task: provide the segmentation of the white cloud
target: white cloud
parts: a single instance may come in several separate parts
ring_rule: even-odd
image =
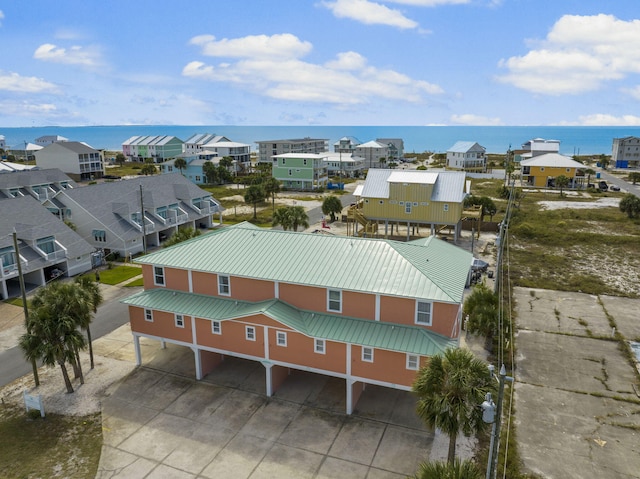
[[[500,126],[504,123],[498,118],[491,118],[483,116],[471,114],[465,114],[457,115],[453,114],[450,119],[451,123],[459,125],[476,126]]]
[[[625,93],[630,96],[637,100],[640,100],[640,85],[636,85],[635,87],[631,88],[624,88],[620,90],[624,93]]]
[[[389,3],[395,3],[416,6],[432,7],[442,5],[448,5],[469,4],[472,0],[385,0]]]
[[[614,115],[598,113],[600,114],[593,114],[584,116],[580,116],[578,122],[564,122],[560,124],[563,126],[572,126],[576,125],[583,126],[640,126],[640,117],[633,115],[624,115],[616,117]]]
[[[216,41],[214,36],[210,35],[205,35],[197,36],[191,39],[190,43],[201,47],[203,55],[216,57],[249,58],[257,57],[264,58],[298,58],[303,56],[311,51],[312,45],[308,42],[302,42],[295,36],[291,34],[277,34],[272,36],[262,35],[254,35],[233,39],[224,39]]]
[[[498,78],[501,81],[531,92],[551,95],[574,94],[597,90],[607,81],[623,79],[630,74],[640,73],[640,49],[631,47],[640,43],[640,20],[622,21],[611,15],[600,14],[593,16],[566,15],[557,21],[538,49],[534,49],[523,55],[500,60],[499,66],[507,69],[509,73]]]
[[[399,10],[393,9],[379,3],[372,2],[368,0],[336,0],[332,2],[326,0],[321,4],[330,10],[337,18],[346,18],[370,25],[375,24],[392,26],[402,29],[413,29],[418,27],[418,23],[404,16]]]
[[[182,73],[187,77],[232,84],[240,88],[274,99],[299,102],[308,102],[332,104],[338,107],[357,104],[364,104],[384,99],[400,102],[417,103],[424,101],[426,96],[440,94],[444,92],[440,86],[421,80],[416,80],[396,71],[385,69],[379,69],[368,64],[366,58],[355,52],[343,52],[324,64],[314,64],[297,59],[299,53],[296,49],[288,59],[279,56],[264,58],[257,51],[255,58],[242,58],[234,63],[221,63],[217,65],[208,65],[200,61],[193,61],[185,66]],[[195,44],[208,45],[208,42],[198,42]],[[242,39],[238,39],[238,44],[242,44]]]
[[[4,18],[4,14],[2,10],[0,10],[0,27],[2,24],[2,22],[1,22]]]
[[[64,64],[80,65],[90,67],[94,67],[100,65],[100,55],[96,48],[86,48],[79,46],[73,46],[68,49],[47,43],[38,47],[34,53],[34,58],[40,60]]]
[[[40,78],[32,77],[25,77],[13,72],[6,73],[0,70],[0,90],[25,93],[57,92],[57,86]]]
[[[25,101],[21,102],[17,101],[4,101],[0,103],[0,110],[5,117],[27,117],[32,118],[41,116],[48,119],[59,116],[58,115],[57,107],[53,104],[49,103],[33,103],[29,101]]]

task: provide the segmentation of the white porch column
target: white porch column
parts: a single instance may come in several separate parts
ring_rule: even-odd
[[[351,415],[353,411],[353,384],[357,381],[355,381],[351,379],[347,379],[346,389],[347,393],[346,402],[346,413],[347,415]]]
[[[133,336],[134,342],[134,346],[136,362],[136,366],[140,366],[141,364],[141,354],[140,343],[140,339],[138,335],[134,334]]]
[[[160,341],[161,345],[161,349],[166,349],[166,343],[164,339],[161,339]]]
[[[202,371],[202,364],[199,349],[196,347],[191,347],[192,350],[194,354],[196,379],[201,380],[203,376]]]
[[[273,387],[271,370],[273,365],[264,363],[262,364],[265,366],[266,376],[266,393],[267,397],[271,397],[273,393]]]

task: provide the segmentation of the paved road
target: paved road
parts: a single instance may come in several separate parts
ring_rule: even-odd
[[[122,298],[131,295],[140,290],[142,288],[119,288],[102,285],[104,290],[105,301],[98,311],[91,326],[92,338],[95,340],[113,331],[129,321],[127,306],[118,301]],[[20,348],[16,346],[4,351],[0,353],[0,387],[1,387],[24,375],[31,374],[31,364],[25,360],[24,356]]]
[[[638,197],[640,197],[640,184],[633,185],[633,184],[623,180],[619,177],[602,170],[600,170],[600,175],[602,179],[606,180],[609,185],[614,184],[620,187],[622,191],[628,192],[633,194]]]

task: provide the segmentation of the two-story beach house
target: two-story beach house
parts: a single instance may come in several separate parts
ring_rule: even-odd
[[[446,164],[448,169],[475,172],[486,172],[486,148],[480,145],[476,142],[468,141],[459,141],[446,151]]]
[[[269,397],[296,369],[345,379],[346,413],[350,415],[367,384],[409,391],[419,369],[430,357],[458,344],[464,288],[472,261],[471,253],[433,237],[425,241],[409,243],[378,239],[332,236],[262,229],[247,223],[230,226],[139,258],[144,278],[144,290],[122,301],[128,305],[137,364],[142,362],[140,338],[149,338],[186,347],[193,351],[196,379],[202,379],[228,356],[261,362],[265,369],[265,393]]]
[[[177,137],[168,135],[154,136],[141,136],[137,135],[127,139],[122,145],[122,151],[124,156],[130,161],[144,162],[145,160],[150,159],[155,163],[159,163],[178,156],[183,153],[183,141]]]
[[[465,172],[439,172],[411,170],[372,169],[368,171],[364,186],[357,188],[354,194],[358,199],[357,203],[349,209],[349,216],[355,220],[354,234],[361,236],[395,235],[399,235],[399,227],[406,227],[406,236],[409,240],[413,231],[419,231],[419,227],[429,227],[431,236],[446,228],[452,229],[454,242],[459,238],[464,210],[463,206],[464,200],[468,193],[468,187]],[[383,233],[379,226],[385,227]]]
[[[328,182],[328,175],[327,166],[325,163],[326,154],[296,153],[285,153],[287,154],[276,155],[272,157],[272,176],[280,182],[284,188],[296,190],[314,190],[326,187]]]
[[[569,179],[569,183],[568,188],[586,188],[587,176],[585,172],[585,165],[576,161],[569,157],[555,153],[547,153],[520,162],[521,172],[521,182],[522,186],[538,187],[546,188],[555,186],[555,178],[562,175]]]
[[[338,153],[333,152],[331,153],[325,153],[324,163],[327,169],[328,176],[335,176],[347,178],[358,178],[362,176],[365,168],[365,160],[349,153],[340,152]]]
[[[57,168],[61,170],[66,174],[76,181],[98,179],[104,177],[104,165],[101,152],[93,148],[85,143],[73,141],[60,141],[51,143],[35,152],[36,162],[39,168],[46,169]]]
[[[231,141],[226,137],[218,135],[206,134],[195,134],[185,141],[184,146],[183,158],[189,163],[194,160],[203,160],[202,155],[213,155],[219,158],[226,157],[230,157],[233,163],[233,173],[249,172],[250,166],[250,145],[238,142]],[[217,159],[213,162],[217,163]]]

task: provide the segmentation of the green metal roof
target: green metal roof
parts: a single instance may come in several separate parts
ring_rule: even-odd
[[[141,292],[122,300],[123,303],[139,307],[220,321],[238,319],[258,314],[262,314],[292,329],[310,337],[426,356],[432,356],[457,345],[456,341],[416,326],[409,326],[300,310],[282,301],[275,299],[255,303],[157,288]]]
[[[325,235],[258,228],[248,223],[240,223],[149,254],[137,259],[138,263],[298,284],[454,303],[461,303],[472,259],[470,252],[431,236],[424,244],[409,243],[380,239]]]

